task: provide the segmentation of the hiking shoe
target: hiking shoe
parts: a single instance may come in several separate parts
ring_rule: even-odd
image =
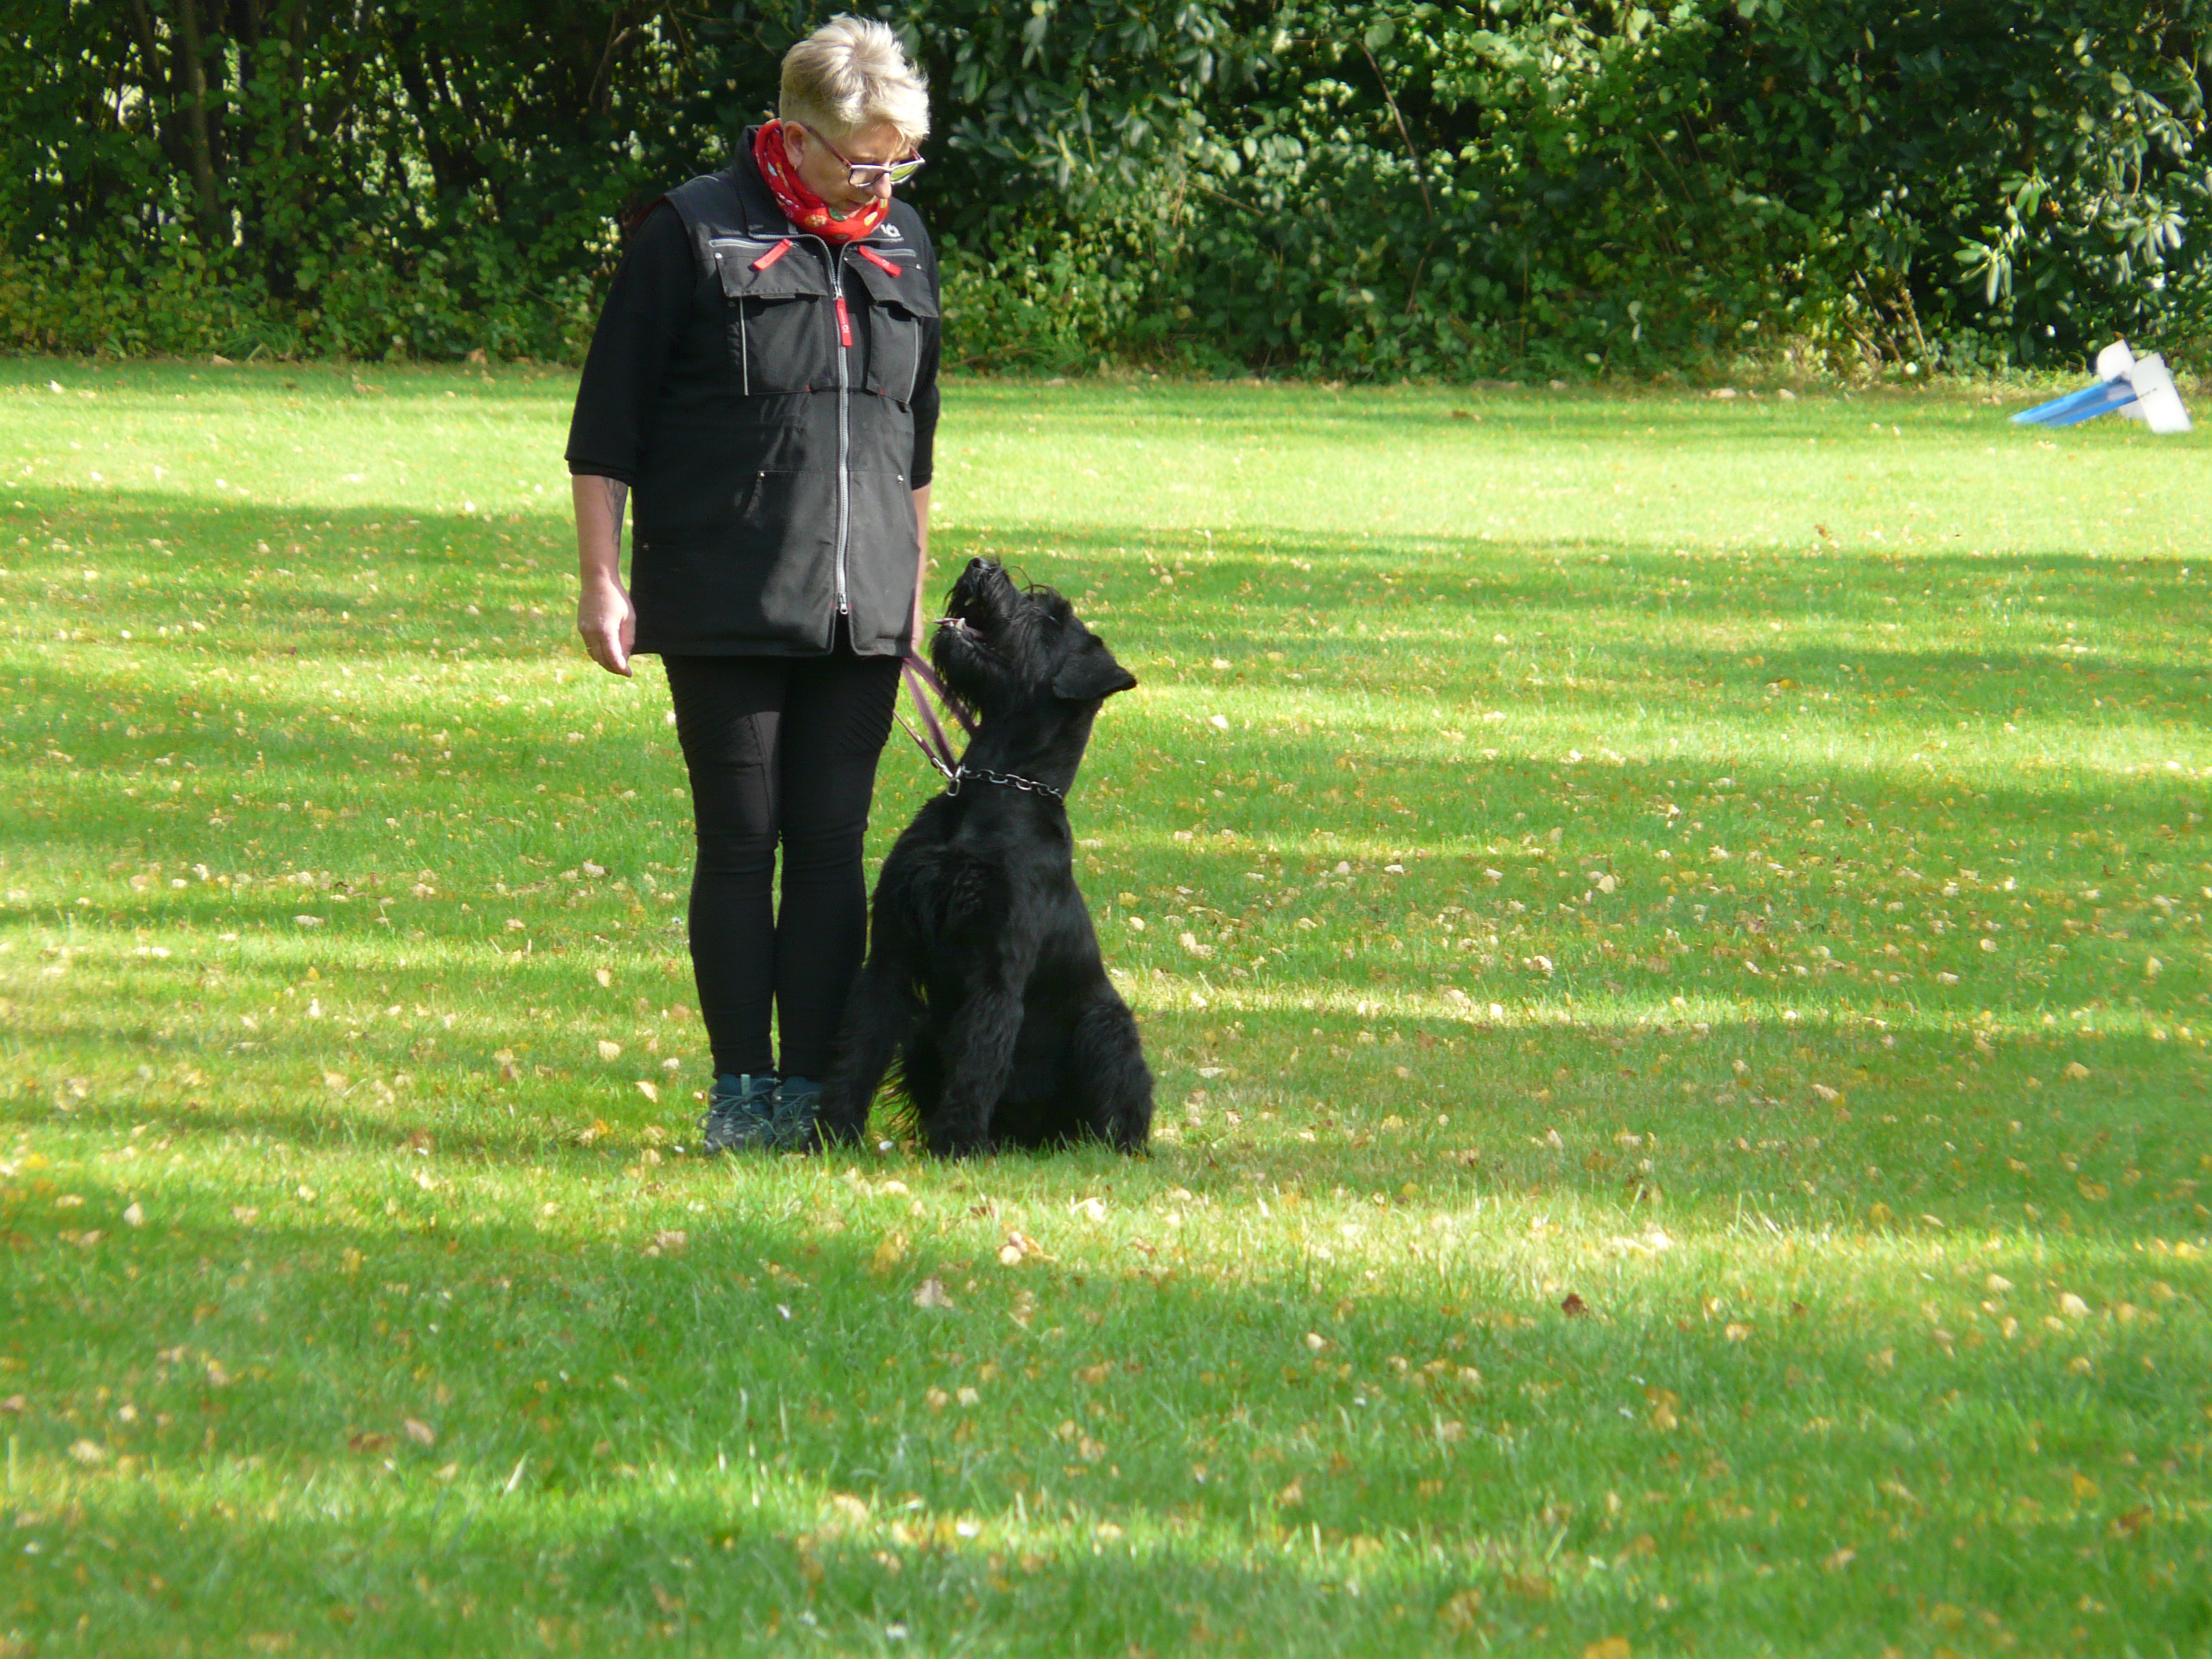
[[[763,1148],[772,1144],[775,1125],[775,1097],[778,1080],[771,1074],[723,1074],[716,1077],[702,1131],[702,1150],[708,1154]]]
[[[775,1090],[769,1145],[781,1151],[811,1149],[817,1139],[816,1127],[822,1090],[821,1083],[801,1077],[786,1077],[778,1083]]]

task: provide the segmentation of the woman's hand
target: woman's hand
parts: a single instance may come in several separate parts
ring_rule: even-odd
[[[577,529],[580,586],[577,629],[592,660],[611,673],[630,678],[629,659],[635,635],[635,612],[621,579],[621,529],[628,487],[617,479],[580,474],[572,478],[572,495]]]
[[[635,634],[635,611],[618,579],[609,575],[586,577],[578,603],[578,631],[591,658],[605,670],[630,678],[629,657]]]

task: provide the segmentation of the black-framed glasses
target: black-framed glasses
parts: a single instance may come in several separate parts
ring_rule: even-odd
[[[800,123],[789,122],[823,143],[848,169],[848,183],[854,188],[873,191],[884,179],[895,186],[907,182],[924,164],[924,158],[915,155],[889,164],[856,163],[823,135]]]

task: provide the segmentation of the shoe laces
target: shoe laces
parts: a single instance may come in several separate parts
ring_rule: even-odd
[[[798,1127],[811,1120],[816,1113],[822,1091],[821,1085],[808,1079],[794,1077],[781,1079],[775,1087],[773,1108],[774,1119],[779,1128]]]
[[[741,1114],[750,1117],[765,1119],[773,1112],[779,1080],[772,1074],[724,1074],[717,1079],[709,1099],[709,1115],[716,1112]],[[726,1086],[734,1079],[735,1087]]]

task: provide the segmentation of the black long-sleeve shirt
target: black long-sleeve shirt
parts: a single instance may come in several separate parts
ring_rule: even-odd
[[[714,303],[721,303],[715,274],[700,271],[680,216],[665,202],[653,209],[635,230],[609,291],[584,367],[566,453],[571,474],[605,477],[635,485],[651,412],[665,369],[705,285],[713,287]],[[938,319],[923,319],[921,364],[910,404],[915,423],[914,454],[908,481],[916,490],[929,484],[933,474],[933,441],[939,413],[939,374],[942,331]]]

